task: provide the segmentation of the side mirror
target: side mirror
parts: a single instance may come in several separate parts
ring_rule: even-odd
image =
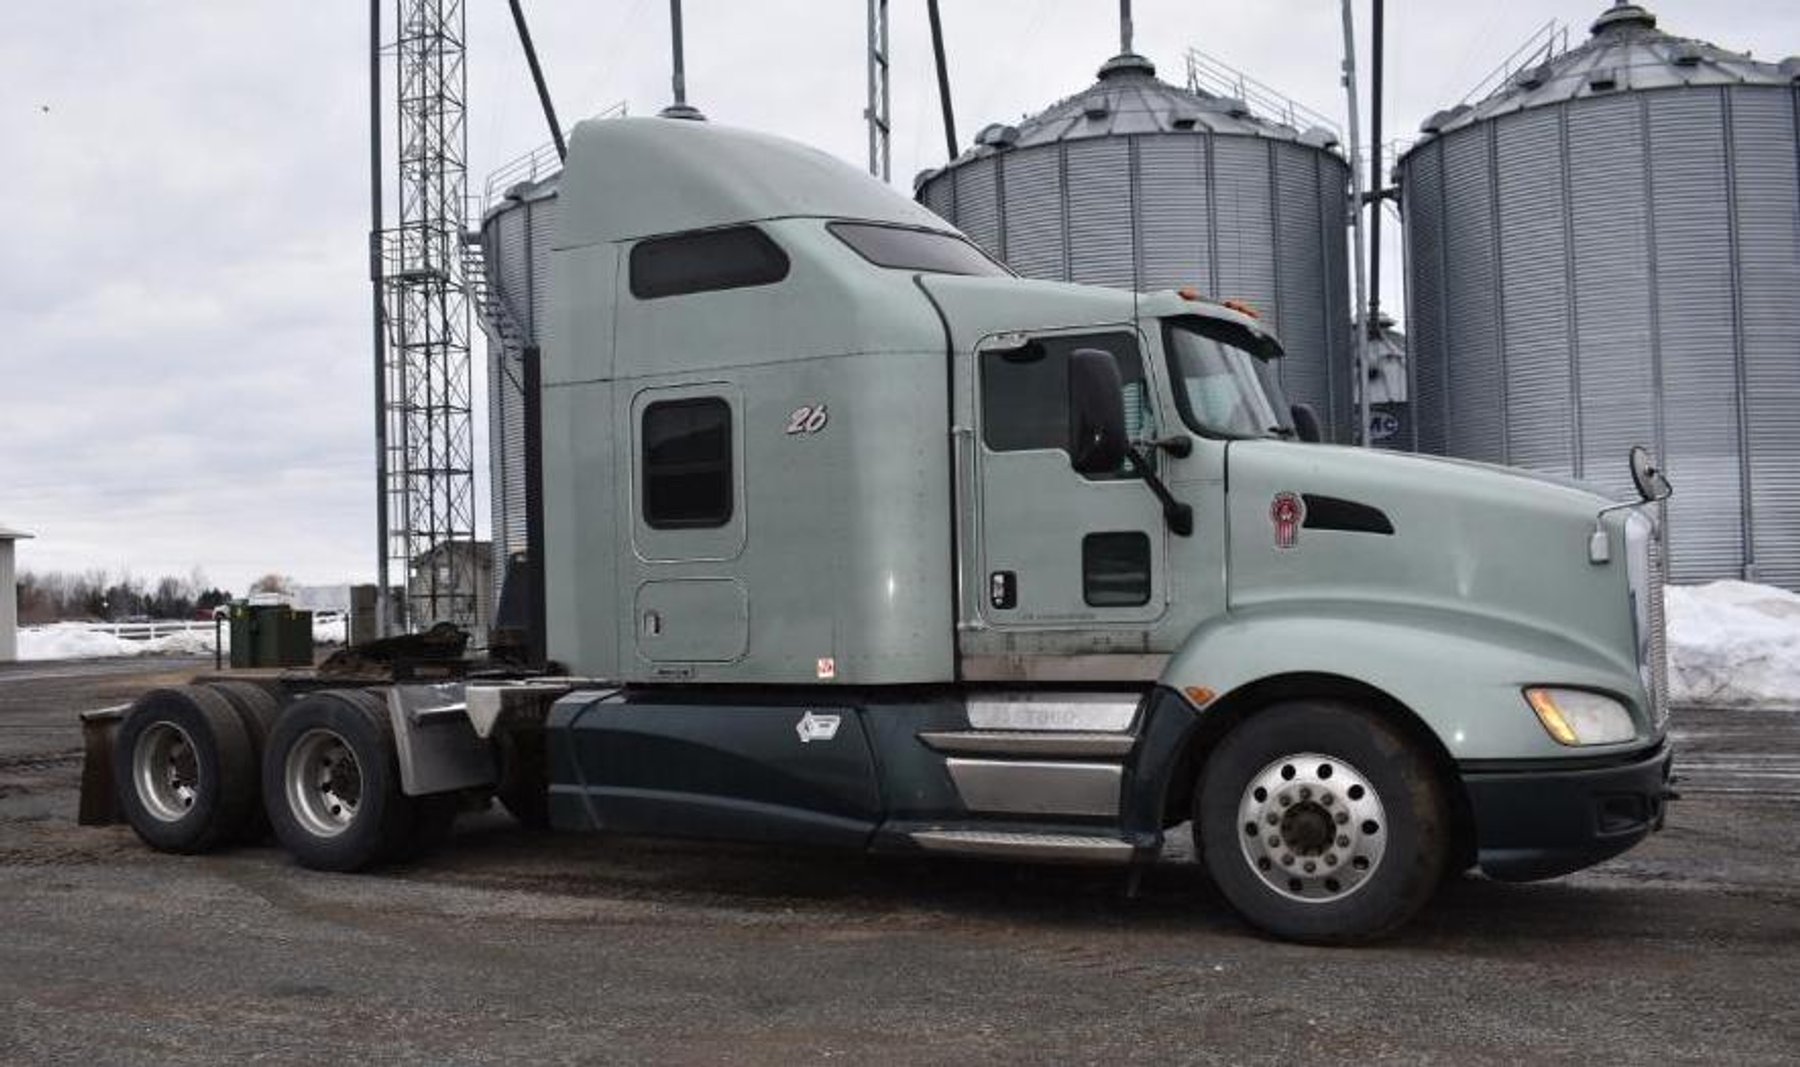
[[[1631,448],[1628,458],[1631,476],[1636,489],[1645,502],[1661,501],[1672,495],[1672,487],[1666,477],[1654,463],[1648,450],[1644,446],[1638,445]]]
[[[1083,348],[1071,352],[1068,365],[1070,428],[1069,449],[1072,467],[1080,474],[1098,474],[1116,471],[1125,460],[1129,443],[1126,434],[1122,380],[1115,357],[1103,350]]]
[[[1309,403],[1294,403],[1289,407],[1294,426],[1296,438],[1302,442],[1317,443],[1323,441],[1322,426],[1316,411]]]

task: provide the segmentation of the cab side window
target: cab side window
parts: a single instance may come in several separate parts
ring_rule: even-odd
[[[1037,337],[1023,348],[981,352],[980,361],[983,440],[988,448],[999,452],[1044,449],[1067,450],[1070,434],[1069,357],[1077,348],[1102,349],[1112,354],[1118,363],[1124,387],[1127,434],[1134,439],[1155,435],[1153,407],[1135,337],[1123,332]],[[1124,470],[1100,478],[1130,475]]]

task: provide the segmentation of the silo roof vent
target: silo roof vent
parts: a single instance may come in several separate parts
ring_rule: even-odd
[[[1144,77],[1154,77],[1156,70],[1154,63],[1145,56],[1132,52],[1126,52],[1115,56],[1104,63],[1098,72],[1098,77],[1103,81],[1115,78],[1135,76]]]
[[[1325,127],[1315,126],[1309,128],[1302,133],[1300,137],[1301,142],[1317,147],[1327,149],[1335,148],[1340,144],[1340,140],[1336,132]]]
[[[1591,33],[1597,36],[1605,32],[1617,32],[1633,28],[1654,29],[1657,23],[1656,16],[1644,8],[1627,0],[1617,0],[1613,7],[1602,13],[1591,25]]]
[[[1526,68],[1514,76],[1514,84],[1522,89],[1533,89],[1545,83],[1551,77],[1554,72],[1552,65],[1548,63],[1543,63]]]
[[[1676,66],[1689,67],[1697,66],[1703,59],[1704,53],[1698,46],[1691,42],[1682,41],[1677,43],[1671,50],[1669,58]]]
[[[994,148],[998,150],[1012,147],[1019,140],[1019,130],[1015,126],[999,123],[993,123],[982,128],[976,135],[976,143]]]

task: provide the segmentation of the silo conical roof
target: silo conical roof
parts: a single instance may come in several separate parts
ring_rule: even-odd
[[[1620,0],[1597,16],[1584,43],[1514,75],[1486,99],[1435,113],[1420,125],[1426,135],[1440,134],[1505,114],[1585,97],[1627,91],[1689,86],[1762,84],[1785,85],[1800,80],[1800,56],[1777,63],[1764,62],[1704,41],[1674,36],[1657,28],[1656,15],[1639,4]]]
[[[1099,69],[1096,83],[1014,124],[993,123],[978,132],[974,144],[944,169],[953,169],[968,162],[1003,151],[1070,141],[1141,134],[1200,132],[1263,137],[1300,143],[1317,148],[1336,148],[1336,133],[1321,129],[1302,130],[1256,116],[1244,100],[1179,87],[1157,78],[1155,65],[1144,56],[1129,52],[1112,57]],[[940,171],[928,169],[916,179],[916,186]]]

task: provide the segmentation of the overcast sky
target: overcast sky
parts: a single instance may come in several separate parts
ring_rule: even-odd
[[[129,570],[145,579],[199,568],[240,593],[255,576],[274,569],[314,584],[372,580],[375,563],[367,231],[366,4],[355,0],[60,0],[9,6],[0,46],[0,197],[8,216],[0,271],[0,523],[39,534],[19,547],[21,568]],[[713,120],[797,137],[865,166],[863,0],[687,0],[689,98]],[[959,133],[1018,118],[1084,87],[1118,43],[1114,0],[942,0]],[[1196,46],[1318,110],[1343,116],[1341,10],[1333,0],[1268,0],[1262,3],[1137,0],[1137,45],[1171,82],[1184,80],[1183,52]],[[1389,4],[1387,137],[1411,137],[1426,114],[1457,101],[1518,43],[1552,18],[1569,23],[1576,44],[1606,0],[1457,3],[1398,0]],[[622,100],[633,114],[651,114],[669,101],[665,0],[526,0],[546,71],[565,124]],[[503,0],[469,0],[469,180],[477,191],[486,173],[548,140]],[[923,1],[892,0],[894,184],[909,193],[914,173],[944,160]],[[1774,59],[1800,51],[1795,0],[1649,0],[1664,29]],[[485,451],[478,452],[479,496],[485,499]],[[1397,237],[1385,270],[1397,275]]]

